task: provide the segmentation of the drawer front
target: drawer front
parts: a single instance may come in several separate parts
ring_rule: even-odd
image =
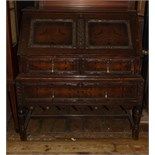
[[[93,56],[89,57],[85,56],[77,57],[79,56],[70,56],[66,57],[60,56],[50,56],[46,57],[40,56],[36,57],[25,57],[21,58],[20,67],[20,71],[21,73],[34,74],[42,74],[59,75],[63,76],[72,75],[88,75],[86,76],[93,75],[99,75],[101,76],[107,74],[114,74],[112,75],[119,74],[127,74],[125,75],[134,74],[139,74],[141,69],[141,63],[140,58],[127,59],[121,58],[123,59],[118,58],[114,59],[106,59],[100,56]]]
[[[32,83],[26,84],[25,82],[22,86],[22,94],[23,102],[27,104],[32,103],[42,103],[47,102],[52,105],[53,104],[65,104],[63,103],[70,104],[105,104],[109,102],[120,102],[119,104],[125,100],[133,100],[134,102],[139,100],[139,87],[138,83],[132,82],[134,83],[130,83],[116,82],[111,81],[107,82],[71,82],[73,83],[65,82],[58,82],[46,84],[47,83]]]
[[[47,74],[60,75],[58,74],[68,75],[77,74],[78,72],[78,62],[77,58],[69,57],[34,57],[36,58],[32,57],[34,58],[27,58],[24,63],[24,61],[23,60],[23,64],[21,72],[35,74]]]
[[[112,74],[138,74],[140,71],[140,61],[137,59],[113,59],[97,58],[86,58],[83,64],[83,69],[85,74],[89,75],[93,75]]]

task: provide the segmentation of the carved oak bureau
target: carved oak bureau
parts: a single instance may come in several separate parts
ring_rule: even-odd
[[[139,125],[142,109],[141,109],[143,93],[143,80],[141,76],[141,44],[138,20],[137,15],[135,11],[111,11],[95,10],[91,11],[63,10],[31,10],[33,9],[23,11],[22,24],[18,53],[20,72],[16,79],[16,86],[18,105],[18,112],[21,140],[26,140],[26,131],[27,125],[35,107],[39,105],[47,109],[54,105],[58,106],[79,105],[89,105],[104,106],[108,105],[113,106],[121,106],[132,111],[131,115],[132,127],[132,135],[134,139],[138,139],[139,131]]]

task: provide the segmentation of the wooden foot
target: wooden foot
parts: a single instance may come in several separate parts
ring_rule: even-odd
[[[132,137],[134,140],[138,140],[139,136],[139,125],[142,112],[142,107],[140,106],[134,106],[132,110],[133,125],[132,130]]]
[[[18,111],[19,121],[19,130],[20,138],[22,141],[26,141],[27,139],[26,129],[25,125],[26,113],[26,109],[22,108],[24,107],[19,107]]]

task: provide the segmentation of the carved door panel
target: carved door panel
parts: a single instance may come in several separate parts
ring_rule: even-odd
[[[51,13],[43,12],[45,13],[31,12],[25,12],[23,16],[22,24],[25,26],[22,29],[21,37],[20,39],[19,54],[36,55],[48,55],[57,52],[71,51],[75,49],[76,49],[77,44],[76,46],[77,35],[76,30],[77,32],[77,20],[78,18],[76,14],[62,13]]]
[[[130,27],[128,22],[124,20],[107,20],[109,21],[102,19],[98,20],[94,19],[91,19],[86,22],[86,42],[87,48],[92,49],[126,49],[131,48],[132,44],[131,45],[131,40]]]
[[[75,41],[76,37],[76,33],[75,32],[76,27],[75,21],[74,21],[71,19],[34,19],[32,20],[31,21],[31,28],[29,44],[30,47],[35,47],[46,48],[44,47],[51,48],[74,48],[76,43]]]
[[[99,13],[84,14],[85,22],[85,46],[86,50],[93,53],[94,52],[104,54],[105,56],[108,55],[114,56],[118,55],[131,56],[135,56],[135,54],[141,55],[140,46],[139,42],[137,41],[140,39],[140,35],[139,30],[135,29],[138,24],[138,20],[134,12],[129,13],[131,14],[125,13],[115,12],[115,15],[111,12],[107,12],[105,13]]]

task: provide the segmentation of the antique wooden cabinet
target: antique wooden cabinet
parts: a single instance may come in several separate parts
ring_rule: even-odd
[[[140,74],[141,72],[141,43],[139,31],[138,17],[135,11],[122,10],[124,11],[97,9],[98,8],[84,9],[71,9],[58,8],[54,9],[25,10],[23,13],[19,47],[18,52],[20,72],[16,79],[16,83],[18,106],[18,111],[21,140],[26,140],[26,129],[27,123],[35,107],[39,105],[46,107],[50,107],[54,105],[101,105],[122,106],[125,108],[132,109],[132,134],[134,139],[138,139],[139,129],[139,125],[142,109],[141,109],[143,90],[143,80]]]

